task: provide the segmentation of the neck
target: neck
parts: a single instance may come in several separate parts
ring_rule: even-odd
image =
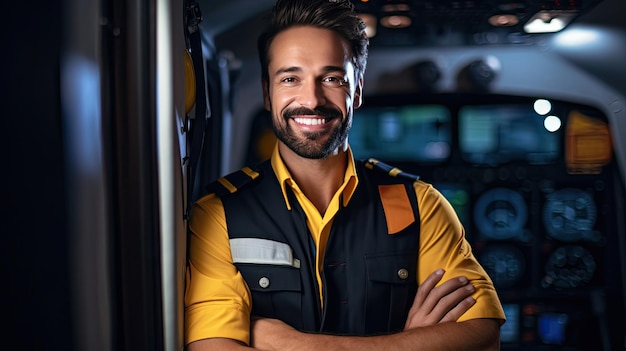
[[[308,199],[315,205],[319,212],[323,215],[328,207],[331,200],[336,192],[342,185],[348,161],[348,155],[347,150],[341,150],[323,159],[310,159],[304,158],[296,154],[285,145],[280,142],[279,149],[281,156],[291,175]]]

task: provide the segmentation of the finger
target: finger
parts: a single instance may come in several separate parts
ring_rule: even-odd
[[[415,310],[421,307],[423,303],[428,297],[430,293],[433,289],[441,280],[445,271],[442,269],[438,269],[429,275],[423,283],[419,287],[410,310],[409,309],[409,314],[411,314],[411,311]]]
[[[469,283],[468,279],[462,276],[450,279],[428,292],[428,295],[422,304],[422,310],[433,311],[438,305],[440,310],[446,306],[451,308],[462,299],[469,295],[459,296],[464,293],[463,287],[469,286],[473,289]],[[453,297],[448,297],[451,293]],[[444,316],[442,313],[440,317]],[[456,294],[452,293],[456,292]],[[456,299],[460,296],[460,298]]]
[[[476,303],[476,300],[471,296],[464,299],[460,302],[441,319],[441,322],[455,322]]]
[[[443,283],[437,287],[432,286],[442,279],[436,275],[434,276],[429,276],[429,282],[422,284],[419,288],[426,297],[416,297],[409,311],[405,325],[405,330],[426,325],[432,325],[438,323],[459,304],[476,290],[465,277],[455,277]],[[456,317],[465,312],[464,308],[470,308],[463,304],[462,306],[449,315],[448,320]]]
[[[463,310],[468,302],[474,299],[470,296],[475,292],[475,288],[471,284],[467,284],[456,289],[448,293],[440,299],[438,301],[436,305],[433,309],[432,314],[439,317],[440,322],[445,316],[456,308],[461,304],[461,308],[456,310],[458,314],[460,310],[462,315],[466,310]],[[450,318],[454,317],[457,314],[453,314]],[[468,298],[472,299],[466,301]],[[472,306],[466,307],[468,308]],[[457,318],[460,316],[459,314]]]
[[[427,311],[421,311],[424,300],[425,301],[432,290],[442,278],[445,271],[442,269],[438,269],[430,274],[419,287],[408,313],[405,323],[405,329],[417,326],[413,323],[420,322],[429,322],[425,320],[428,313],[432,307],[428,307]]]
[[[470,285],[469,280],[463,276],[460,276],[449,279],[435,288],[431,294],[439,298],[448,295],[454,291],[460,288]]]

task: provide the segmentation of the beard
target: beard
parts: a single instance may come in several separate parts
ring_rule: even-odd
[[[351,124],[348,117],[338,126],[329,131],[304,132],[303,137],[299,136],[292,128],[289,121],[293,115],[317,115],[328,120],[337,118],[342,119],[342,115],[340,111],[336,109],[323,107],[319,107],[313,110],[307,108],[285,109],[281,116],[274,116],[274,112],[272,112],[273,120],[272,127],[277,138],[298,155],[305,158],[314,159],[321,159],[325,158],[331,154],[341,145],[346,141]],[[277,123],[278,117],[282,123]]]

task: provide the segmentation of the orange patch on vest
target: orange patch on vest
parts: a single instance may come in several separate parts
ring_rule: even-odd
[[[414,212],[407,194],[406,188],[401,184],[395,184],[393,185],[379,185],[379,192],[385,215],[389,235],[395,234],[403,230],[415,221],[415,217]]]

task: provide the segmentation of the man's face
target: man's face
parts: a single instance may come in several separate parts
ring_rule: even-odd
[[[301,26],[288,29],[278,34],[271,43],[268,54],[269,60],[268,68],[269,81],[263,85],[265,105],[272,115],[274,129],[278,138],[294,152],[303,157],[317,159],[326,157],[337,152],[340,148],[347,149],[347,136],[352,123],[353,109],[360,107],[362,79],[355,79],[354,66],[351,61],[351,50],[347,41],[334,31],[308,26]]]

